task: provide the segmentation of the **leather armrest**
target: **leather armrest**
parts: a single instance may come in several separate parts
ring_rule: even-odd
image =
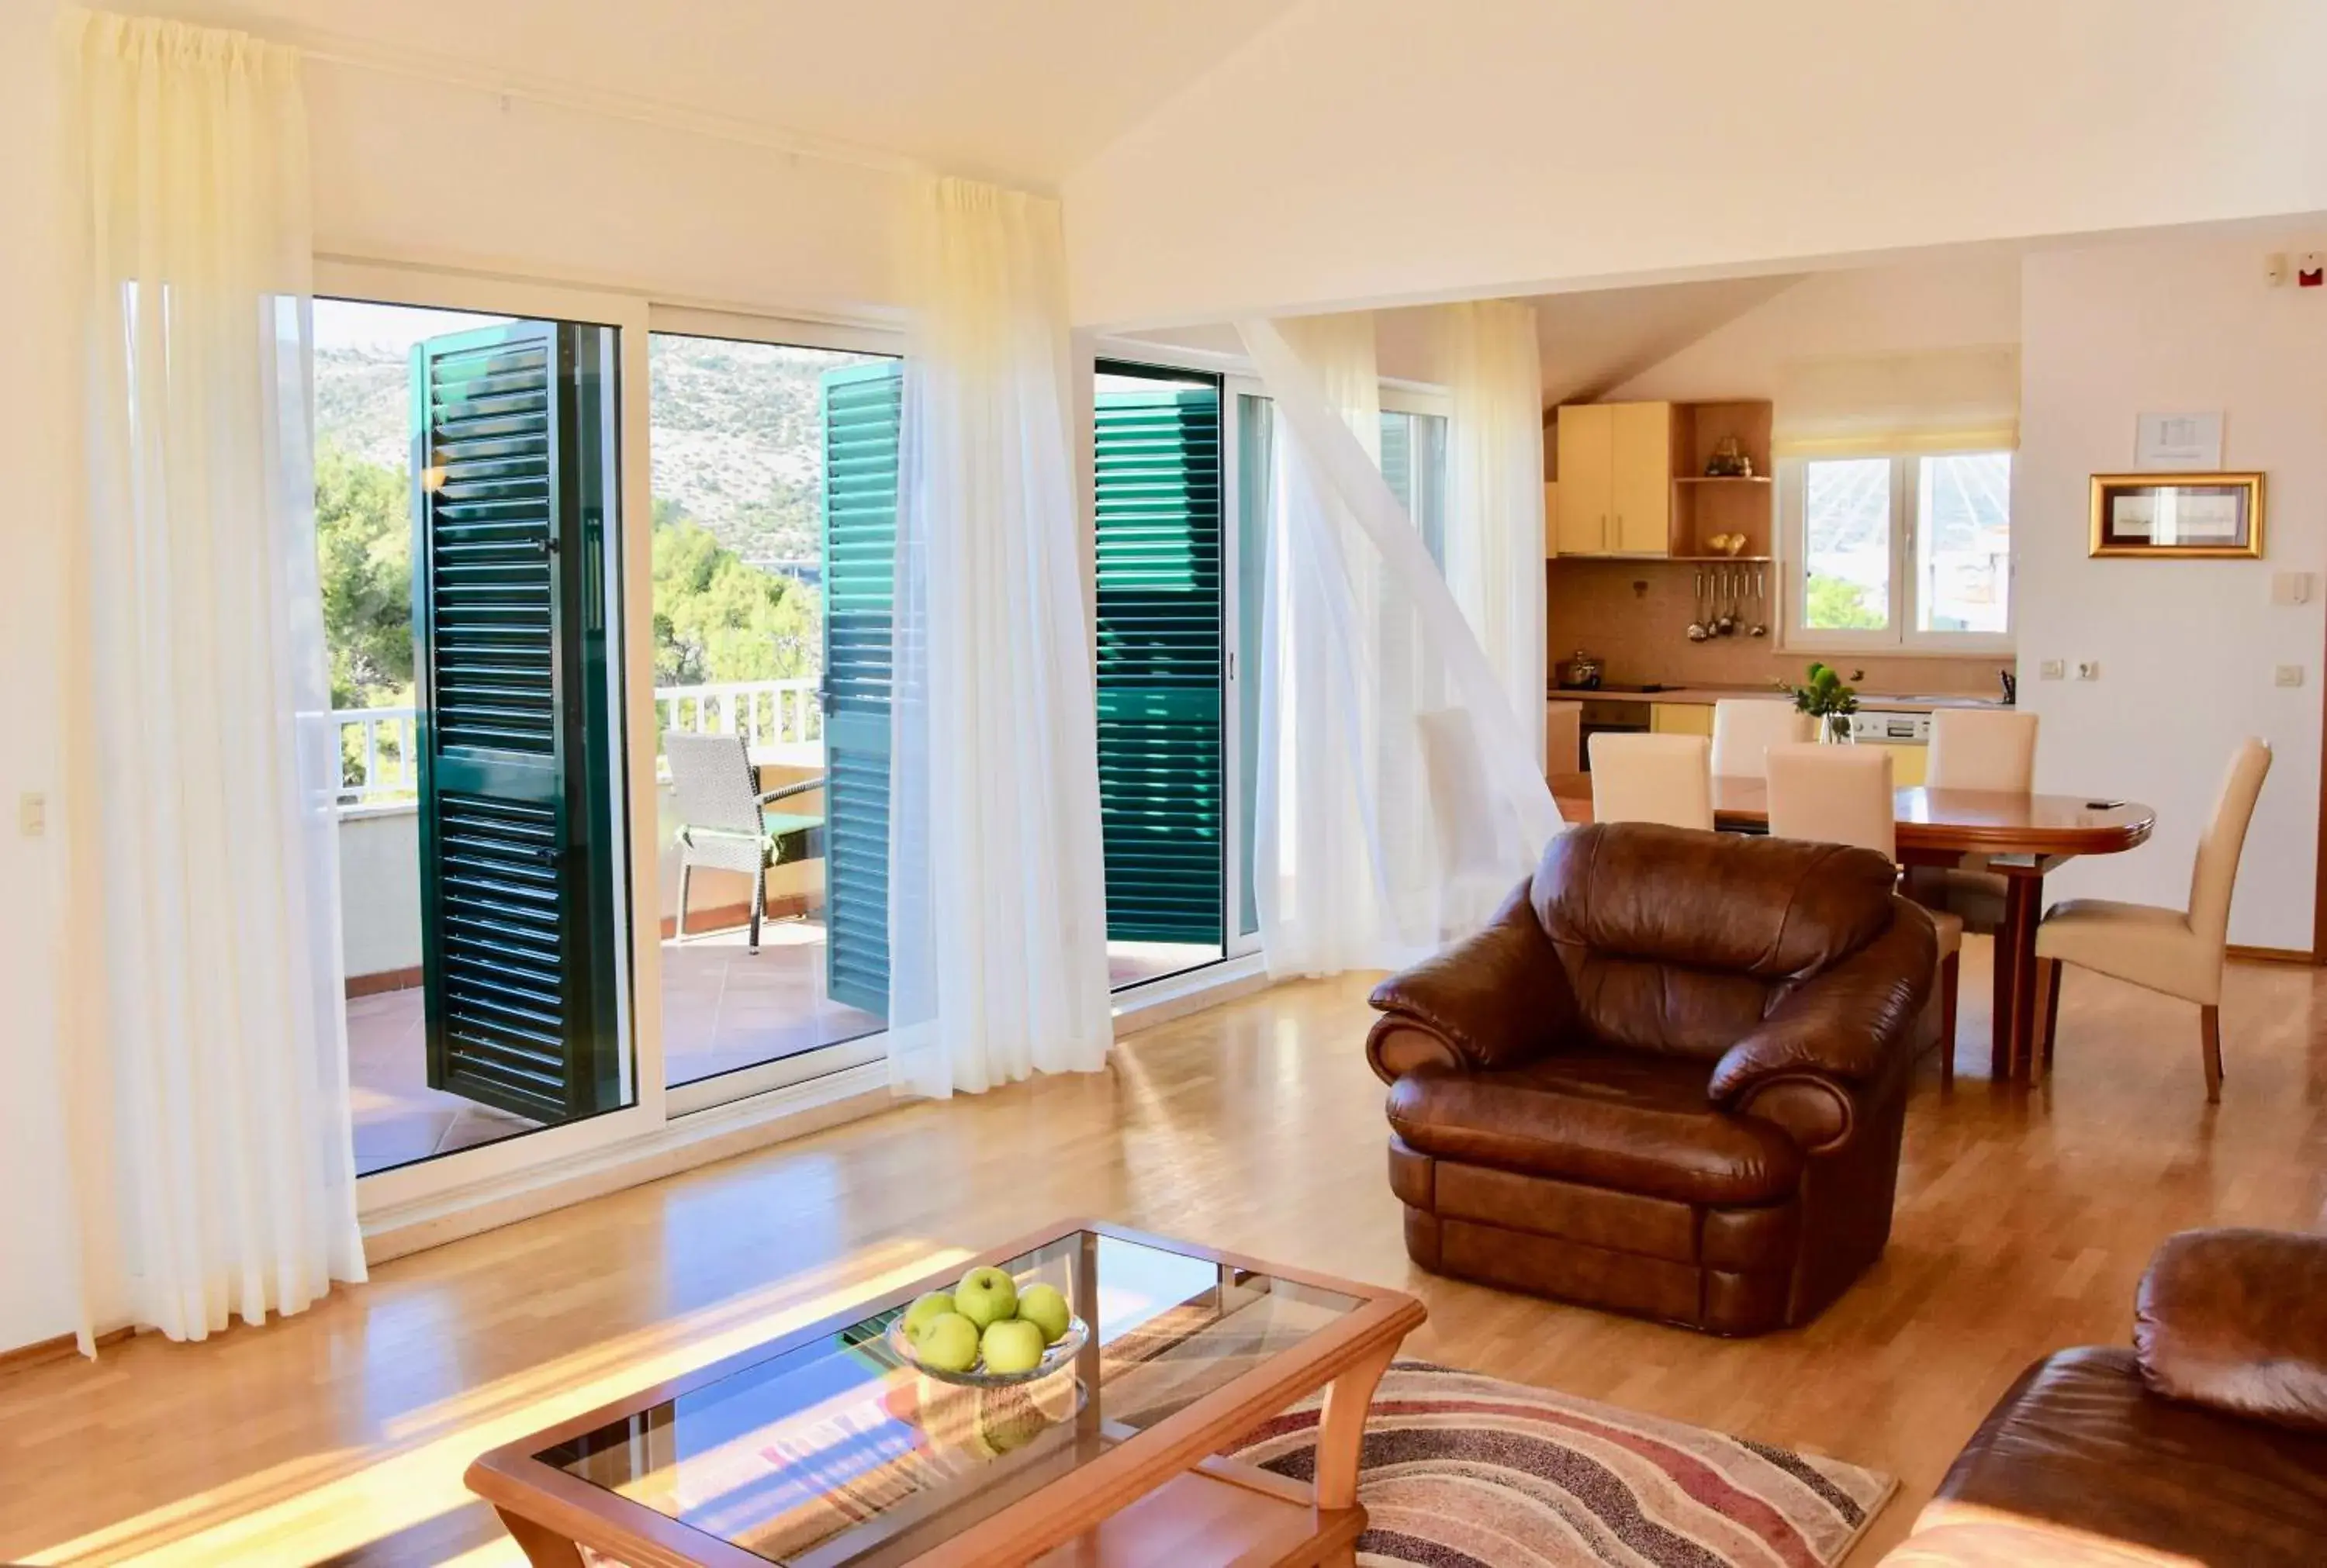
[[[1383,1014],[1369,1036],[1369,1060],[1384,1082],[1394,1082],[1402,1073],[1428,1063],[1476,1072],[1514,1067],[1548,1053],[1576,1025],[1578,1006],[1558,956],[1536,919],[1523,881],[1481,931],[1378,985],[1369,1001]]]
[[[1913,1050],[1913,1031],[1934,983],[1937,960],[1937,932],[1928,914],[1903,900],[1894,900],[1894,916],[1889,929],[1842,962],[1801,984],[1719,1060],[1708,1087],[1712,1099],[1730,1109],[1768,1078],[1812,1075],[1854,1083],[1875,1078],[1896,1052]]]
[[[2143,1381],[2152,1392],[2237,1415],[2303,1431],[2327,1432],[2327,1236],[2231,1228],[2185,1231],[2166,1239],[2154,1255],[2136,1295],[2135,1348]]]

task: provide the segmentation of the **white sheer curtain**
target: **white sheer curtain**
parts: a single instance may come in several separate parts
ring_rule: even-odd
[[[1248,352],[1274,401],[1276,434],[1263,620],[1262,714],[1255,844],[1256,896],[1265,959],[1272,975],[1311,975],[1407,965],[1472,926],[1531,864],[1561,823],[1512,704],[1407,514],[1380,474],[1374,438],[1379,424],[1370,316],[1238,323]]]
[[[922,197],[914,310],[905,367],[894,650],[891,846],[891,1075],[899,1091],[931,1096],[979,1091],[1041,1071],[1099,1070],[1111,1043],[1092,647],[1076,499],[1061,235],[1057,203],[972,182],[935,181]]]
[[[1541,361],[1533,308],[1509,301],[1486,301],[1442,307],[1452,400],[1444,557],[1446,581],[1509,697],[1531,756],[1542,756],[1547,672]]]
[[[61,20],[80,294],[87,491],[75,541],[74,644],[61,654],[74,684],[64,817],[70,847],[68,1078],[82,1223],[85,1349],[90,1314],[116,1311],[180,1339],[298,1309],[364,1272],[354,1198],[337,887],[338,736],[331,720],[313,527],[309,415],[310,231],[304,108],[295,53],[233,33],[70,11]]]

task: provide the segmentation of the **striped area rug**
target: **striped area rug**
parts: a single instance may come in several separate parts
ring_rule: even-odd
[[[1416,1361],[1399,1361],[1385,1375],[1369,1414],[1359,1495],[1370,1521],[1356,1549],[1360,1564],[1461,1568],[1571,1568],[1596,1563],[1649,1568],[1823,1568],[1839,1562],[1896,1488],[1893,1478],[1842,1462],[1777,1448],[1541,1389]],[[1234,1457],[1297,1479],[1312,1479],[1318,1400],[1308,1400],[1266,1423],[1232,1451]]]

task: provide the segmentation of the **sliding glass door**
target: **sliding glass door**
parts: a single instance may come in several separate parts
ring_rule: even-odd
[[[618,330],[608,325],[327,298],[314,303],[318,552],[341,766],[338,818],[356,1169],[367,1175],[623,1109],[637,1100],[627,1016],[626,828],[620,782],[619,570]]]
[[[1098,745],[1110,976],[1119,989],[1218,960],[1226,953],[1225,527],[1221,387],[1217,378],[1116,361],[1099,362],[1094,393],[1094,480]]]
[[[832,1052],[885,1028],[890,648],[902,368],[893,356],[662,330],[650,337],[655,658],[664,1078],[670,1088],[690,1086],[678,1108],[757,1091],[834,1065]]]

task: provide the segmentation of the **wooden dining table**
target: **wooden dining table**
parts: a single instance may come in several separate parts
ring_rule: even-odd
[[[2005,878],[2004,919],[1995,935],[1995,999],[1991,1050],[1991,1076],[1997,1081],[2029,1081],[2034,1069],[2037,991],[2033,942],[2043,910],[2042,888],[2046,873],[2077,856],[2124,853],[2145,844],[2154,827],[2154,811],[2135,801],[2061,795],[1975,791],[1917,786],[1895,790],[1896,851],[1902,864],[1956,866],[1968,855],[1986,856],[1984,868]],[[1757,777],[1715,776],[1711,784],[1716,827],[1732,831],[1766,832],[1768,821],[1766,781]],[[1569,823],[1592,821],[1591,775],[1580,772],[1551,775],[1554,798]]]

